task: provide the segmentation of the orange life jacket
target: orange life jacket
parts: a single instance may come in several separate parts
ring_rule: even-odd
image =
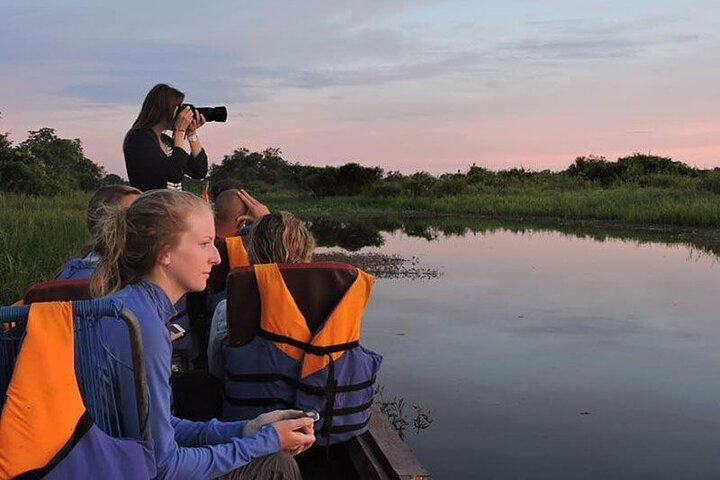
[[[306,410],[316,410],[323,414],[321,422],[315,423],[319,438],[324,437],[327,443],[337,443],[363,433],[367,428],[373,396],[372,386],[382,360],[381,356],[359,345],[362,315],[368,302],[374,281],[373,277],[359,269],[357,277],[332,312],[313,334],[284,281],[277,264],[254,265],[262,305],[259,335],[247,346],[235,347],[227,346],[225,350],[227,377],[226,389],[230,417],[242,418],[250,413],[243,406],[260,407],[267,411],[280,406],[290,406]]]
[[[225,242],[228,250],[229,268],[231,269],[249,265],[248,254],[246,250],[241,236],[234,236],[230,237],[226,237]]]

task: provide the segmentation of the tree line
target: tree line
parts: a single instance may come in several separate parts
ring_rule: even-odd
[[[523,168],[493,170],[472,164],[465,172],[449,173],[436,176],[424,171],[404,175],[397,171],[385,172],[381,167],[366,167],[354,162],[339,166],[317,167],[288,162],[282,158],[280,150],[272,147],[261,152],[253,152],[240,147],[209,170],[210,183],[227,178],[237,178],[250,189],[258,191],[272,191],[285,190],[302,194],[311,194],[319,197],[364,195],[378,197],[391,197],[400,195],[421,197],[430,196],[439,197],[510,188],[559,189],[607,188],[623,185],[705,191],[720,194],[720,169],[697,169],[667,157],[637,153],[612,161],[600,156],[578,156],[567,169],[557,172],[548,170],[534,171]]]
[[[720,194],[720,169],[697,169],[667,157],[637,153],[612,161],[600,156],[578,156],[567,169],[557,172],[548,170],[534,171],[523,168],[493,170],[473,164],[463,172],[435,175],[422,171],[404,175],[397,171],[385,171],[379,167],[369,167],[353,162],[338,166],[311,166],[286,161],[278,148],[269,148],[259,152],[251,152],[245,148],[238,148],[218,164],[211,166],[208,179],[212,183],[227,178],[238,179],[249,189],[259,192],[285,192],[319,197],[364,195],[376,197],[411,196],[419,197],[428,196],[438,197],[511,188],[556,189],[610,188],[621,185],[703,191]],[[29,132],[27,139],[14,146],[6,134],[0,134],[0,191],[36,195],[51,195],[75,190],[92,191],[105,184],[123,183],[123,179],[115,174],[107,174],[102,167],[85,157],[80,139],[60,139],[51,127]],[[200,189],[196,182],[193,189]]]

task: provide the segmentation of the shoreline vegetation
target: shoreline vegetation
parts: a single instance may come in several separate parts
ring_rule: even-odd
[[[660,242],[685,245],[697,252],[716,256],[720,255],[720,195],[662,189],[656,187],[633,188],[621,187],[567,192],[507,191],[472,195],[464,194],[433,198],[347,196],[318,198],[286,193],[256,195],[273,210],[287,210],[310,222],[320,246],[338,246],[352,252],[364,247],[382,245],[381,231],[397,231],[431,240],[444,235],[462,235],[472,232],[491,232],[502,229],[517,231],[557,231],[567,235],[592,238],[602,241],[611,238],[641,242]],[[6,305],[18,300],[26,288],[35,282],[51,279],[65,261],[75,255],[88,239],[85,222],[88,193],[72,192],[52,197],[42,197],[0,193],[0,276],[5,280],[0,288],[0,301]]]
[[[288,210],[311,223],[320,246],[340,246],[351,253],[365,246],[382,246],[381,231],[399,231],[431,240],[442,235],[463,235],[470,232],[491,232],[502,228],[517,231],[558,231],[564,234],[597,239],[616,238],[641,242],[660,242],[688,245],[695,251],[720,256],[720,169],[698,169],[666,157],[637,153],[611,161],[599,156],[579,156],[564,171],[534,171],[518,168],[494,171],[472,163],[466,170],[435,176],[423,171],[407,175],[355,163],[321,167],[287,162],[278,148],[269,148],[259,153],[239,148],[211,167],[207,179],[211,184],[232,177],[273,210]],[[87,200],[100,185],[124,182],[118,175],[110,174],[83,154],[81,139],[61,139],[51,127],[29,132],[26,140],[14,146],[5,133],[0,133],[0,279],[0,301],[6,305],[18,299],[29,285],[49,278],[88,241],[85,223]],[[205,181],[185,180],[185,189],[199,193]]]

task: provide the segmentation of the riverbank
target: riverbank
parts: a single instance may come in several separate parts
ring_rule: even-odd
[[[356,247],[371,245],[381,231],[391,231],[398,228],[429,239],[438,234],[461,234],[466,231],[481,232],[496,228],[515,229],[547,229],[580,236],[627,238],[637,241],[659,241],[689,244],[709,254],[720,255],[720,195],[653,188],[635,189],[618,187],[607,189],[591,189],[579,191],[521,191],[508,189],[500,192],[432,198],[422,197],[373,198],[367,197],[336,197],[314,198],[289,195],[255,195],[273,210],[287,210],[306,220],[310,219],[349,223],[363,220],[366,225],[361,235],[369,236],[370,240],[357,239],[357,232],[350,232]],[[53,277],[55,272],[88,241],[85,223],[85,212],[89,194],[75,193],[56,197],[31,197],[15,195],[0,195],[0,294],[0,303],[5,304],[14,302],[29,284]],[[332,233],[340,227],[332,223],[324,228]],[[319,225],[314,235],[321,237]]]
[[[577,190],[503,189],[467,194],[452,195],[438,198],[401,196],[390,198],[357,196],[316,198],[284,196],[268,196],[262,199],[277,208],[288,209],[305,216],[322,217],[331,215],[337,218],[392,213],[396,215],[409,214],[434,215],[438,214],[467,215],[524,219],[609,221],[635,225],[716,228],[720,227],[720,195],[690,190],[666,189],[653,187],[641,188],[621,186],[607,189],[595,188]]]

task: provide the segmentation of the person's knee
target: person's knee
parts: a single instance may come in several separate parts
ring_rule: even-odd
[[[271,478],[291,480],[301,480],[301,474],[297,463],[292,455],[284,452],[277,453],[261,458],[262,466],[262,471],[268,473],[272,472]]]

